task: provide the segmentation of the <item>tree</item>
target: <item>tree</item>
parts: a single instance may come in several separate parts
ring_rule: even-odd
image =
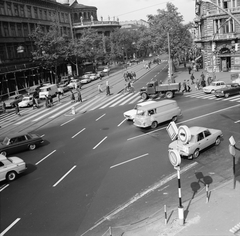
[[[65,49],[67,41],[67,37],[66,36],[62,36],[61,31],[60,25],[56,22],[53,22],[53,23],[50,27],[48,32],[44,32],[40,26],[38,26],[35,30],[30,36],[33,40],[34,41],[35,49],[32,53],[33,59],[33,61],[39,64],[44,68],[49,70],[53,72],[56,78],[57,76],[57,68],[60,63],[64,60],[65,56]]]
[[[178,9],[171,3],[167,3],[166,10],[158,10],[158,15],[148,15],[148,19],[150,24],[150,31],[152,42],[152,47],[158,50],[168,53],[168,42],[167,35],[169,32],[170,39],[170,43],[171,59],[178,58],[179,54],[184,50],[191,47],[192,41],[191,35],[189,30],[192,24],[183,25],[183,18],[181,14],[177,11]]]

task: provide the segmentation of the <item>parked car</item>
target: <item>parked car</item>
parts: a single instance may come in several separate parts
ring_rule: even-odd
[[[7,108],[12,108],[17,104],[22,101],[23,97],[23,95],[21,94],[17,94],[19,95],[14,95],[9,97],[8,100],[4,101],[6,109]]]
[[[99,77],[100,78],[105,76],[105,73],[102,71],[97,71],[97,74]]]
[[[17,175],[18,175],[23,172],[27,169],[27,165],[26,164],[23,160],[18,157],[11,157],[7,158],[6,156],[0,154],[0,181],[6,180],[8,181],[12,181],[16,179]]]
[[[78,87],[78,86],[82,87],[81,86],[82,81],[79,79],[71,79],[70,83],[66,86],[70,89],[74,89]]]
[[[18,106],[21,107],[29,107],[33,105],[33,96],[31,95],[27,96],[24,96],[21,102],[18,103]]]
[[[217,129],[212,129],[203,127],[199,127],[195,126],[189,128],[191,134],[191,138],[190,141],[185,144],[180,140],[176,140],[169,144],[169,149],[173,149],[177,150],[180,154],[182,156],[188,157],[189,159],[196,158],[200,155],[200,151],[214,144],[217,146],[221,143],[221,140],[223,136],[222,131]]]
[[[39,136],[40,135],[27,133],[28,134],[18,134],[7,137],[6,136],[2,142],[0,142],[0,154],[4,155],[5,156],[15,153],[27,150],[32,150],[37,149],[35,148],[44,142],[44,140]]]
[[[90,74],[90,77],[89,77],[91,80],[92,81],[99,79],[100,77],[98,74],[94,73]]]
[[[240,85],[237,83],[229,83],[225,85],[227,86],[226,87],[219,89],[218,88],[215,92],[215,96],[218,97],[223,97],[227,98],[232,95],[235,95],[240,94]]]
[[[64,93],[70,90],[70,87],[68,86],[69,82],[68,78],[64,79],[62,79],[60,83],[58,83],[57,87],[58,85],[58,92],[62,93],[60,94],[64,94]]]
[[[109,67],[105,67],[103,70],[104,73],[106,73],[110,72],[110,68]]]
[[[203,87],[203,92],[206,93],[213,93],[218,89],[220,89],[226,87],[226,85],[224,81],[216,81],[212,82],[209,86]]]
[[[85,73],[82,77],[81,75],[81,83],[85,83],[84,84],[91,82],[91,80],[90,76],[92,73],[93,72],[89,72]]]

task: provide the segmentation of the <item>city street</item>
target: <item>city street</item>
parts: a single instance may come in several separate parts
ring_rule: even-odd
[[[21,118],[1,120],[3,128],[14,127],[24,131],[34,130],[46,140],[43,146],[31,151],[16,154],[28,164],[28,171],[10,184],[2,183],[1,196],[3,203],[1,207],[1,232],[11,225],[6,235],[16,236],[45,235],[88,235],[101,235],[108,229],[109,225],[117,227],[135,222],[156,212],[166,204],[173,206],[178,205],[176,172],[168,159],[168,145],[171,141],[166,131],[167,122],[159,125],[156,130],[148,129],[139,129],[130,122],[124,120],[123,112],[133,108],[135,104],[141,101],[139,94],[117,93],[108,97],[100,94],[82,103],[71,104],[65,100],[48,110],[44,108],[38,110],[26,109]],[[176,94],[175,99],[182,110],[183,116],[177,121],[177,125],[198,126],[221,129],[224,135],[224,139],[218,147],[214,146],[202,152],[198,159],[194,160],[181,159],[183,201],[190,200],[193,194],[191,183],[200,181],[195,174],[201,172],[203,176],[209,176],[212,180],[210,188],[231,177],[231,166],[232,162],[228,151],[229,137],[233,134],[236,140],[240,140],[239,127],[240,114],[239,110],[240,104],[238,99],[216,99],[210,95],[206,95],[197,91],[190,94]],[[165,62],[144,74],[135,84],[136,92],[151,79],[165,80],[167,74]],[[121,75],[114,80],[114,85],[118,87],[120,91],[124,83]],[[91,86],[96,89],[98,81],[85,90],[90,94]],[[71,106],[75,107],[76,115],[71,114]],[[196,194],[201,194],[204,183]],[[83,98],[87,93],[83,90]],[[119,232],[124,231],[119,227]]]

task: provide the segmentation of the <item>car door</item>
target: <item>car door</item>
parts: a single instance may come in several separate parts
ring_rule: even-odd
[[[1,160],[0,163],[0,181],[4,180],[5,178],[7,169],[5,165],[4,167],[4,164]]]
[[[197,136],[197,141],[198,145],[197,145],[200,150],[201,150],[205,149],[208,145],[207,142],[208,144],[208,140],[207,136],[205,139],[204,132],[200,132]]]
[[[27,144],[26,139],[24,135],[16,137],[15,137],[10,140],[11,150],[12,153],[15,153],[23,151],[27,149]]]

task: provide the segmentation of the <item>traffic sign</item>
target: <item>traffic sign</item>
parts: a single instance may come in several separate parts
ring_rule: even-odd
[[[172,165],[175,167],[179,166],[181,163],[181,157],[178,151],[173,149],[169,150],[169,159]]]
[[[232,135],[229,139],[230,144],[233,146],[236,144],[235,140]]]
[[[168,134],[172,141],[176,139],[178,134],[178,129],[174,121],[170,122],[166,129],[168,133]]]
[[[186,125],[183,125],[179,127],[178,130],[178,139],[184,143],[182,144],[186,144],[190,141],[191,137],[191,133],[189,129]]]
[[[235,156],[236,152],[235,151],[235,147],[230,144],[229,145],[229,151],[232,156]]]

